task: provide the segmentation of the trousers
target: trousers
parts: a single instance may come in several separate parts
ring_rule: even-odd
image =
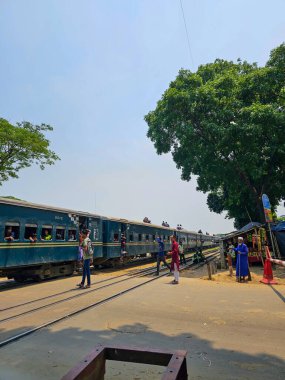
[[[87,285],[89,285],[91,284],[90,273],[90,259],[85,259],[83,265],[83,272],[81,284],[84,285],[86,277],[87,277]]]

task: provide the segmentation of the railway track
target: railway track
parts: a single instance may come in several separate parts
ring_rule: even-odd
[[[35,285],[40,284],[44,281],[37,281],[30,279],[26,280],[23,282],[17,282],[11,279],[12,280],[6,280],[0,281],[0,292],[16,288],[32,286],[37,286]],[[149,258],[138,259],[134,259],[127,263],[117,267],[113,268],[113,271],[131,268],[132,267],[143,265],[156,262],[156,258],[152,258],[148,257]],[[106,271],[111,269],[109,268],[93,269],[92,267],[91,273],[94,274]],[[64,280],[66,277],[57,277],[55,278],[45,279],[44,282],[48,282],[57,281],[60,279]],[[217,247],[204,250],[204,253],[217,249]],[[186,253],[185,256],[188,257],[192,257],[194,253]],[[68,277],[78,277],[78,272]]]
[[[39,283],[42,283],[43,281],[37,281],[30,279],[26,280],[22,282],[18,282],[12,279],[11,280],[1,281],[0,282],[0,292],[7,290],[9,290],[14,288],[25,287],[31,285],[35,285]],[[112,269],[114,270],[114,271],[122,269],[126,269],[130,267],[147,264],[148,263],[154,262],[154,258],[144,258],[142,259],[135,259],[129,262],[130,263],[123,264],[120,268],[119,266]],[[106,270],[110,270],[110,268],[103,268],[99,269],[91,268],[91,273],[97,273],[98,271],[103,272]],[[49,282],[56,281],[60,279],[64,279],[66,277],[54,277],[56,278],[51,278],[43,280],[46,282]],[[78,277],[76,276],[83,274],[79,272],[67,277]]]
[[[165,269],[161,269],[162,273],[158,276],[152,276],[156,271],[156,267],[152,267],[141,269],[128,274],[123,274],[119,276],[105,279],[94,283],[89,290],[71,289],[40,298],[28,301],[6,308],[0,309],[0,326],[2,331],[1,335],[0,348],[25,337],[45,327],[47,327],[90,309],[98,307],[138,288],[157,280],[159,278],[169,275],[169,271]],[[181,266],[181,271],[191,267],[194,269],[200,267],[206,263],[195,264],[191,261],[191,257],[188,256],[186,265]],[[207,261],[215,259],[220,251],[214,251],[206,255]],[[29,327],[32,318],[34,327]],[[46,300],[51,300],[51,303],[45,303]],[[152,277],[144,280],[148,276]],[[114,294],[114,286],[116,291]],[[66,297],[69,293],[71,295]]]

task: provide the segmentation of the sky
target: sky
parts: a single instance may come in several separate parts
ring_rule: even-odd
[[[62,159],[42,172],[36,165],[22,170],[19,179],[12,179],[2,185],[0,195],[11,195],[27,201],[137,220],[142,220],[146,215],[154,224],[166,221],[172,226],[179,224],[190,230],[217,233],[233,231],[233,221],[209,211],[206,204],[206,194],[196,191],[196,181],[184,182],[170,155],[157,155],[153,145],[146,136],[147,126],[143,117],[156,107],[157,102],[181,68],[196,70],[199,65],[212,62],[217,58],[232,60],[242,59],[264,65],[272,49],[285,41],[285,0],[182,0],[189,35],[191,55],[188,48],[180,1],[176,0],[0,0],[0,116],[12,122],[29,121],[35,124],[45,123],[54,126],[54,131],[47,134],[52,148]],[[279,214],[285,214],[284,206],[278,209]]]

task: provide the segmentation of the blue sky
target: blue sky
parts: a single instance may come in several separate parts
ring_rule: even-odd
[[[285,2],[281,0],[182,0],[189,33],[192,58],[189,54],[181,9],[179,0],[0,0],[0,84],[0,116],[12,122],[26,120],[36,123],[44,122],[52,125],[55,129],[49,136],[53,148],[62,160],[44,171],[34,167],[21,171],[19,180],[11,180],[2,186],[1,195],[12,195],[30,201],[140,220],[146,215],[156,224],[166,219],[171,225],[181,224],[190,229],[207,231],[215,233],[233,230],[232,222],[219,215],[210,212],[206,205],[206,195],[196,192],[195,179],[188,183],[181,181],[180,174],[169,155],[157,156],[151,142],[146,137],[147,127],[143,116],[154,108],[164,91],[182,67],[196,70],[198,65],[210,62],[217,58],[233,60],[239,58],[264,65],[271,49],[285,41]],[[285,214],[282,206],[280,212]]]

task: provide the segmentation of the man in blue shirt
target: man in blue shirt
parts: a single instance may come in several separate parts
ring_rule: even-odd
[[[159,237],[158,236],[157,241],[159,245],[159,249],[157,255],[157,270],[156,275],[159,275],[160,265],[161,262],[163,262],[165,266],[167,266],[170,271],[170,266],[168,265],[166,261],[164,248],[164,244],[163,240]]]

